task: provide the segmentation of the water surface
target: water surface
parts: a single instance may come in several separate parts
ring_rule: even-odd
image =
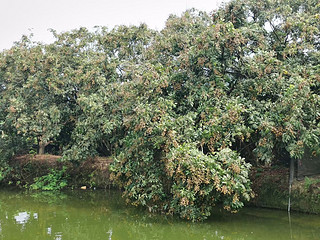
[[[119,192],[115,191],[73,191],[60,193],[42,192],[34,192],[0,189],[0,239],[9,240],[29,240],[42,239],[67,240],[71,239],[106,240],[139,240],[143,239],[154,240],[162,239],[169,240],[207,240],[211,239],[254,240],[287,240],[291,239],[314,240],[320,240],[320,216],[295,213],[291,213],[290,220],[286,211],[281,211],[252,208],[246,208],[237,214],[230,214],[218,211],[208,220],[203,223],[191,223],[173,217],[169,217],[157,214],[151,214],[143,210],[127,206],[121,198]]]

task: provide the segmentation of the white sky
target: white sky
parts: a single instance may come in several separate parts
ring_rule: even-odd
[[[50,42],[51,38],[51,33],[47,30],[50,28],[57,30],[58,32],[70,30],[81,27],[86,27],[90,29],[95,26],[107,26],[110,30],[116,25],[138,25],[145,22],[149,27],[160,30],[164,27],[164,23],[171,13],[179,15],[185,10],[193,7],[197,9],[209,12],[221,5],[224,0],[124,0],[0,0],[0,51],[11,47],[14,41],[18,41],[23,34],[27,34],[34,33],[34,41]]]

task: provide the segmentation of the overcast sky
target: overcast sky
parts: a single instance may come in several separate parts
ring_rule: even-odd
[[[197,9],[209,12],[221,5],[224,0],[124,0],[0,0],[0,51],[11,47],[14,41],[18,41],[23,34],[27,34],[34,33],[34,40],[45,42],[50,42],[51,38],[51,33],[47,30],[51,28],[59,32],[66,31],[81,27],[86,27],[90,29],[95,26],[106,26],[110,29],[117,25],[125,24],[126,25],[138,25],[145,22],[149,27],[159,30],[163,28],[166,20],[170,14],[175,14],[179,15],[185,10],[193,7]]]

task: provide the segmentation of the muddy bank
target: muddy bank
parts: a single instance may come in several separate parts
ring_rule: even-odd
[[[50,169],[61,170],[65,165],[67,170],[65,174],[68,183],[68,187],[73,188],[99,188],[104,189],[112,187],[112,183],[110,177],[109,167],[112,162],[111,158],[98,157],[93,159],[89,159],[77,166],[70,163],[60,161],[60,156],[50,155],[24,155],[13,158],[10,162],[11,170],[7,177],[2,184],[21,187],[27,187],[34,183],[36,178],[50,173]],[[280,209],[287,210],[289,197],[288,186],[289,169],[282,167],[271,167],[267,168],[253,168],[250,175],[255,196],[248,205],[260,207]],[[320,214],[320,176],[313,176],[299,181],[295,180],[292,187],[291,202],[291,210],[312,213]]]
[[[50,173],[51,169],[58,171],[65,167],[66,167],[65,177],[68,183],[68,187],[75,188],[86,186],[88,188],[110,188],[111,184],[109,174],[109,166],[112,161],[112,158],[98,157],[90,159],[78,165],[74,165],[68,162],[61,161],[61,156],[51,155],[21,155],[13,158],[10,162],[10,172],[3,183],[7,185],[14,185],[20,187],[27,187],[34,183],[35,179]]]
[[[252,169],[250,178],[252,182],[252,187],[256,196],[250,203],[253,206],[288,210],[289,188],[289,169],[282,167],[270,167],[268,168],[256,168]],[[294,180],[292,187],[291,200],[291,210],[296,211],[310,213],[320,214],[320,176],[313,176],[311,177],[306,177],[301,180]]]

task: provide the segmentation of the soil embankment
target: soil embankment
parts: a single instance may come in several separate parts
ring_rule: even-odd
[[[250,203],[255,206],[260,207],[273,208],[286,210],[288,209],[289,191],[289,169],[282,167],[270,167],[268,168],[254,168],[251,172],[252,187],[256,195],[254,199]],[[314,176],[310,177],[306,177],[299,181],[295,179],[292,186],[291,199],[291,210],[310,213],[320,214],[320,176]]]
[[[32,184],[35,178],[40,177],[49,173],[51,169],[60,170],[65,166],[67,167],[66,176],[68,180],[68,185],[75,188],[83,186],[90,188],[109,188],[111,184],[109,175],[109,167],[112,160],[111,158],[101,157],[91,158],[81,164],[76,166],[71,163],[60,161],[61,156],[51,155],[23,155],[17,156],[10,161],[10,165],[12,169],[8,181],[12,185],[24,186]]]
[[[12,159],[10,163],[12,169],[6,182],[11,185],[22,186],[29,186],[36,180],[34,179],[50,173],[50,169],[61,170],[63,166],[67,166],[66,174],[68,181],[68,186],[74,188],[109,188],[113,185],[111,184],[109,167],[112,162],[112,158],[98,157],[89,159],[77,166],[64,162],[60,161],[61,156],[51,155],[21,155]],[[289,190],[288,183],[289,169],[284,167],[271,167],[267,168],[252,168],[250,178],[252,182],[252,187],[255,193],[255,198],[253,198],[249,204],[254,206],[261,207],[281,209],[286,210],[288,206]],[[320,214],[320,176],[315,176],[311,177],[307,177],[300,181],[295,180],[292,187],[291,202],[291,210],[312,213]]]

